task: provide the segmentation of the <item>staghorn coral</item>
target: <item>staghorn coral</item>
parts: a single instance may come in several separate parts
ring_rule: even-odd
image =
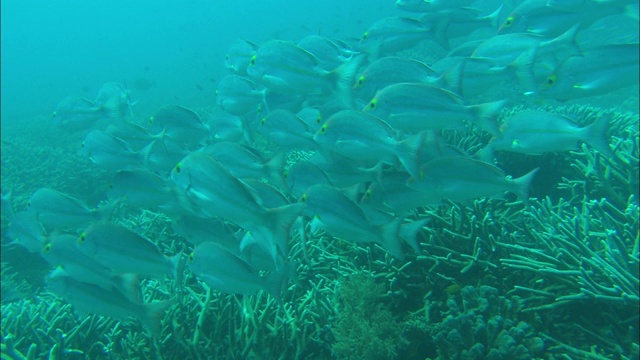
[[[341,284],[337,292],[338,311],[332,329],[335,342],[332,346],[332,353],[339,359],[388,359],[397,357],[399,349],[407,343],[402,333],[402,328],[386,304],[380,301],[380,297],[384,294],[384,285],[376,283],[371,275],[367,275],[363,273],[353,275]]]

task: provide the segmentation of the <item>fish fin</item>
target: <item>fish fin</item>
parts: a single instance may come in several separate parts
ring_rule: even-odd
[[[512,190],[522,201],[525,205],[528,203],[529,195],[529,190],[531,182],[536,174],[539,170],[539,168],[536,168],[528,173],[518,178],[512,180],[513,184],[513,188]]]
[[[481,128],[486,131],[495,136],[499,136],[500,134],[499,127],[496,119],[504,106],[507,100],[500,100],[498,101],[490,102],[477,105],[471,105],[470,107],[475,114],[477,118],[475,123]]]
[[[143,305],[143,313],[140,319],[141,322],[145,328],[155,339],[159,339],[162,331],[162,326],[161,321],[163,317],[166,310],[175,303],[175,299],[165,301],[149,303]]]
[[[403,261],[405,260],[405,256],[401,246],[400,231],[401,222],[402,220],[398,218],[391,222],[381,226],[381,244],[383,248],[393,256],[399,260]]]
[[[616,158],[615,154],[611,149],[606,134],[609,127],[610,121],[613,115],[609,114],[607,115],[599,116],[591,125],[587,126],[582,129],[582,140],[584,141],[606,157],[610,159]]]
[[[355,81],[356,73],[359,67],[366,57],[365,56],[355,56],[348,60],[337,68],[328,73],[328,75],[335,83],[336,92],[335,96],[339,99],[341,104],[348,108],[353,108],[353,101],[351,88]]]
[[[419,161],[418,157],[419,151],[424,141],[427,134],[425,131],[419,133],[404,140],[399,143],[399,149],[397,152],[397,156],[399,161],[412,176],[417,176],[419,173]]]
[[[416,253],[420,253],[419,243],[418,240],[418,236],[422,229],[426,224],[430,222],[430,219],[423,219],[421,220],[413,221],[409,223],[401,224],[399,231],[399,237],[409,244],[415,251]]]
[[[287,205],[276,208],[272,208],[268,209],[270,217],[270,223],[267,229],[269,234],[276,246],[276,248],[271,250],[271,254],[277,266],[278,253],[278,249],[283,256],[288,252],[287,242],[290,229],[295,220],[300,216],[305,205],[301,203],[297,203],[295,204]]]

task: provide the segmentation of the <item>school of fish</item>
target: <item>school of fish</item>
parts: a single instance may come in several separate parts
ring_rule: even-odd
[[[54,189],[42,188],[31,195],[28,209],[12,215],[9,233],[12,242],[42,256],[54,269],[46,279],[49,288],[80,310],[121,319],[137,317],[153,336],[160,334],[159,318],[172,301],[144,303],[140,293],[140,278],[179,278],[183,263],[199,280],[224,293],[249,294],[265,291],[277,298],[294,272],[295,264],[288,254],[293,241],[304,241],[306,227],[321,228],[332,237],[361,244],[377,243],[399,261],[419,251],[418,233],[429,220],[406,220],[408,213],[422,207],[440,205],[444,199],[463,202],[481,198],[503,198],[508,191],[527,204],[529,186],[538,168],[514,179],[492,163],[495,150],[534,155],[550,152],[568,152],[585,143],[608,157],[615,156],[604,134],[608,125],[606,117],[581,128],[572,118],[538,110],[524,110],[499,122],[500,113],[516,102],[581,100],[638,84],[638,43],[622,39],[594,45],[580,34],[598,32],[591,27],[606,16],[637,19],[637,0],[529,0],[498,3],[488,12],[480,1],[397,0],[395,5],[409,15],[384,18],[369,26],[358,41],[310,35],[296,42],[273,39],[258,45],[242,38],[231,43],[224,62],[230,73],[218,81],[216,95],[205,115],[178,105],[166,105],[149,117],[136,116],[127,90],[118,83],[105,83],[94,101],[70,95],[59,103],[51,122],[65,131],[85,134],[80,150],[96,166],[112,173],[107,205],[96,208]],[[164,213],[172,220],[173,231],[183,237],[185,253],[165,254],[154,241],[110,218],[121,206]],[[492,139],[476,155],[444,142],[441,131],[480,132]],[[446,56],[426,61],[403,55],[426,41]],[[499,84],[512,86],[512,98],[496,98],[492,89]]]

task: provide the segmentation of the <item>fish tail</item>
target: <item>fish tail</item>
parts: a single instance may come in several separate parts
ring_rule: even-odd
[[[496,10],[490,14],[486,16],[482,17],[482,19],[487,20],[488,20],[491,28],[496,30],[497,31],[500,25],[499,21],[505,4],[503,2]]]
[[[348,60],[343,64],[329,73],[329,76],[334,79],[336,88],[336,95],[342,104],[349,108],[353,108],[352,85],[354,84],[357,70],[366,56],[362,56],[355,56]]]
[[[524,204],[528,204],[529,195],[529,191],[530,185],[535,175],[539,170],[539,168],[536,168],[528,173],[516,179],[512,180],[514,185],[512,191],[521,199]]]
[[[494,148],[490,141],[486,146],[475,153],[473,157],[479,160],[489,164],[494,164],[495,162],[495,155]]]
[[[381,227],[381,244],[384,248],[388,252],[393,256],[399,260],[404,261],[405,257],[404,253],[402,250],[400,235],[400,230],[402,219],[398,218],[391,222],[386,224]]]
[[[462,95],[463,91],[462,83],[463,75],[463,62],[458,62],[436,80],[437,85],[453,92],[458,95]]]
[[[431,30],[433,36],[433,40],[439,45],[447,51],[451,49],[450,43],[447,34],[448,29],[450,25],[450,21],[443,18],[435,24]],[[428,22],[424,20],[430,18],[427,13],[421,20],[424,24],[428,24]]]
[[[296,264],[295,262],[288,262],[285,266],[270,274],[266,276],[265,281],[265,290],[272,296],[276,299],[280,299],[282,292],[288,283],[290,278],[292,278],[295,276]]]
[[[130,273],[124,274],[116,275],[114,280],[115,284],[115,288],[123,295],[132,302],[136,304],[143,304],[142,295],[140,289],[140,280],[138,274]]]
[[[505,100],[500,100],[497,101],[476,105],[469,106],[476,116],[476,125],[477,125],[484,130],[497,137],[500,133],[497,118],[500,112],[504,106],[506,102]]]
[[[397,156],[399,161],[412,176],[417,176],[419,173],[419,162],[418,155],[421,147],[425,140],[427,133],[423,131],[411,137],[399,142],[399,151],[397,151]]]
[[[562,61],[572,56],[579,56],[583,54],[583,52],[578,43],[576,37],[579,30],[582,24],[578,23],[573,26],[564,33],[553,39],[547,43],[554,43],[556,50],[554,51],[554,55],[557,61]]]
[[[533,69],[536,51],[536,47],[524,52],[520,55],[512,62],[508,66],[515,74],[515,76],[520,85],[524,88],[527,94],[531,94],[535,92],[537,88]]]
[[[161,321],[163,317],[164,313],[176,300],[168,300],[164,301],[144,304],[143,311],[143,315],[140,320],[145,328],[155,339],[159,339],[162,331],[162,326]]]
[[[183,264],[181,263],[183,250],[179,252],[175,255],[169,258],[171,266],[171,274],[174,278],[175,279],[179,279],[180,271]]]
[[[271,252],[274,260],[277,264],[278,249],[282,254],[286,254],[288,250],[287,242],[291,226],[301,213],[304,207],[304,204],[298,203],[299,204],[294,204],[282,206],[281,207],[268,209],[270,216],[271,216],[270,221],[269,231],[276,246]]]
[[[288,189],[284,177],[284,173],[286,154],[285,152],[279,152],[270,160],[265,164],[268,174],[269,179],[274,186],[281,189]]]
[[[430,222],[430,219],[425,219],[416,221],[400,225],[399,237],[409,244],[418,254],[420,252],[418,239],[418,235],[422,229],[426,224]]]
[[[612,114],[608,115],[600,116],[590,125],[584,128],[583,129],[583,140],[606,157],[612,159],[616,156],[609,146],[609,142],[606,136]]]

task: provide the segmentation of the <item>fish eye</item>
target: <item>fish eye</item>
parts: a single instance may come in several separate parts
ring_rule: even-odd
[[[301,203],[302,202],[306,202],[307,200],[307,196],[305,192],[300,198]]]
[[[378,100],[374,98],[369,104],[368,108],[372,110],[376,109]]]
[[[52,114],[53,117],[56,117],[57,116],[57,112],[55,110]]]
[[[358,78],[357,85],[359,86],[363,86],[365,78],[365,77],[366,76],[362,75]]]
[[[556,83],[557,79],[557,75],[551,75],[546,79],[545,84],[550,87],[551,86],[552,86]]]
[[[519,141],[517,140],[513,140],[512,143],[512,148],[516,148],[519,147]]]
[[[262,117],[261,124],[262,125],[264,125],[266,122],[266,117],[264,117],[263,119]]]
[[[49,253],[51,249],[51,244],[48,244],[44,246],[43,251],[45,253]]]
[[[78,244],[82,244],[85,243],[86,237],[86,233],[82,233],[78,238],[77,242]]]
[[[515,20],[513,16],[509,16],[505,21],[503,25],[504,28],[507,28],[512,26]]]
[[[182,167],[181,163],[178,163],[175,167],[175,172],[179,174],[181,171],[181,165]]]
[[[322,120],[322,116],[320,115],[319,114],[316,120],[316,123],[319,124],[320,124]]]
[[[367,39],[369,34],[367,33],[369,32],[365,32],[362,37],[362,40],[360,41],[363,41]]]
[[[192,262],[194,259],[194,255],[195,254],[191,253],[188,258],[188,261]]]
[[[150,116],[148,123],[151,124],[153,124],[154,120],[154,117],[152,116]]]
[[[85,148],[85,144],[84,140],[81,144],[81,147],[84,148]]]
[[[253,55],[250,60],[250,65],[255,65],[256,56],[254,55]]]
[[[326,133],[327,129],[327,125],[325,124],[320,128],[320,132],[323,134]]]

